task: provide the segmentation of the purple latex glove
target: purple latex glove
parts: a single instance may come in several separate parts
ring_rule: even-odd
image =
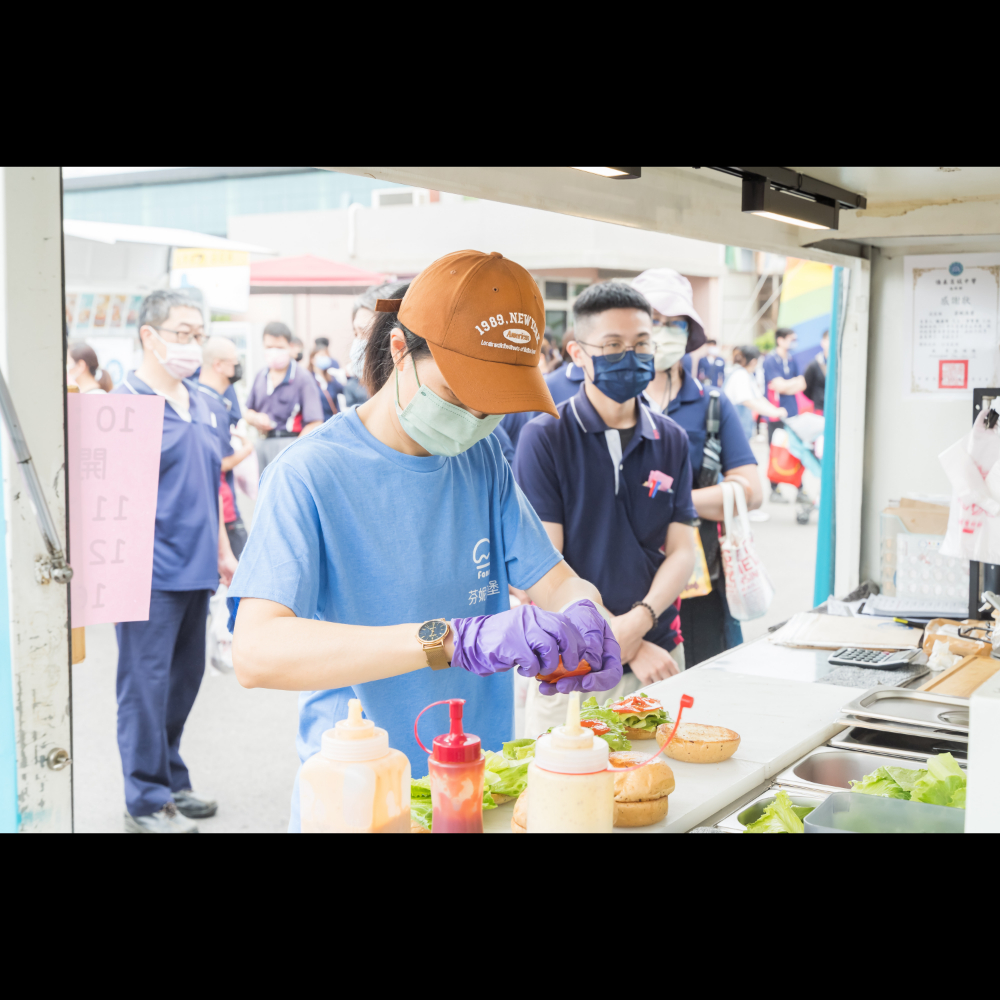
[[[557,668],[560,655],[567,670],[574,670],[583,659],[591,666],[591,672],[581,677],[564,678],[554,684],[540,683],[541,694],[567,693],[573,690],[590,691],[607,690],[618,684],[622,674],[619,646],[608,624],[590,601],[578,601],[561,613],[548,612],[532,605],[523,605],[499,614],[454,620],[455,648],[452,664],[479,675],[505,671],[516,665],[523,676],[533,677],[540,673],[550,673]]]

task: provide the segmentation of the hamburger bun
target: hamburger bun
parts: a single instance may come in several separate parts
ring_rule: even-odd
[[[706,725],[698,723],[680,723],[673,739],[664,749],[664,754],[675,760],[696,763],[718,763],[731,757],[739,747],[741,738],[738,733],[726,728]],[[664,746],[672,728],[670,724],[657,726],[656,737],[660,747]]]
[[[647,826],[665,817],[668,811],[668,795],[675,789],[675,780],[671,767],[659,759],[650,761],[650,755],[636,752],[614,752],[609,755],[609,764],[615,768],[629,768],[648,761],[643,767],[616,775],[614,785],[614,825],[618,827],[636,827]]]
[[[515,833],[526,833],[527,813],[527,798],[528,792],[526,788],[518,797],[514,807],[513,814],[511,820],[511,830]]]
[[[512,801],[514,797],[497,793],[490,793],[496,805],[501,805],[507,802]]]
[[[625,732],[626,737],[631,741],[642,740],[650,740],[655,738],[655,732],[644,729],[637,729],[626,727]]]
[[[428,833],[432,832],[425,828],[420,824],[411,818],[411,822],[410,833]]]

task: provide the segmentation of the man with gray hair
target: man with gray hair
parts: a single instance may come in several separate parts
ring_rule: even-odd
[[[206,624],[209,598],[221,580],[228,585],[236,566],[223,520],[219,494],[222,456],[214,416],[192,376],[201,364],[205,322],[201,308],[182,292],[165,290],[151,293],[140,306],[139,333],[143,350],[143,361],[114,391],[119,394],[158,395],[165,398],[157,504],[155,521],[152,585],[148,620],[116,624],[119,654],[117,675],[118,739],[124,775],[126,803],[125,830],[138,833],[194,833],[199,829],[190,819],[212,816],[218,804],[195,794],[179,748],[183,729],[198,692],[205,667]]]

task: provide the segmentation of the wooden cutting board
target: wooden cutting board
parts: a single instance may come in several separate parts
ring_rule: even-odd
[[[960,697],[970,697],[973,692],[987,680],[1000,670],[1000,660],[971,654],[920,687],[921,690]]]

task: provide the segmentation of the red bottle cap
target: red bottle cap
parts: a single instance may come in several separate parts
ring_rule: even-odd
[[[481,742],[479,737],[464,732],[462,723],[464,699],[448,699],[450,718],[450,732],[438,736],[433,740],[432,759],[439,762],[458,763],[477,762],[481,756]]]

